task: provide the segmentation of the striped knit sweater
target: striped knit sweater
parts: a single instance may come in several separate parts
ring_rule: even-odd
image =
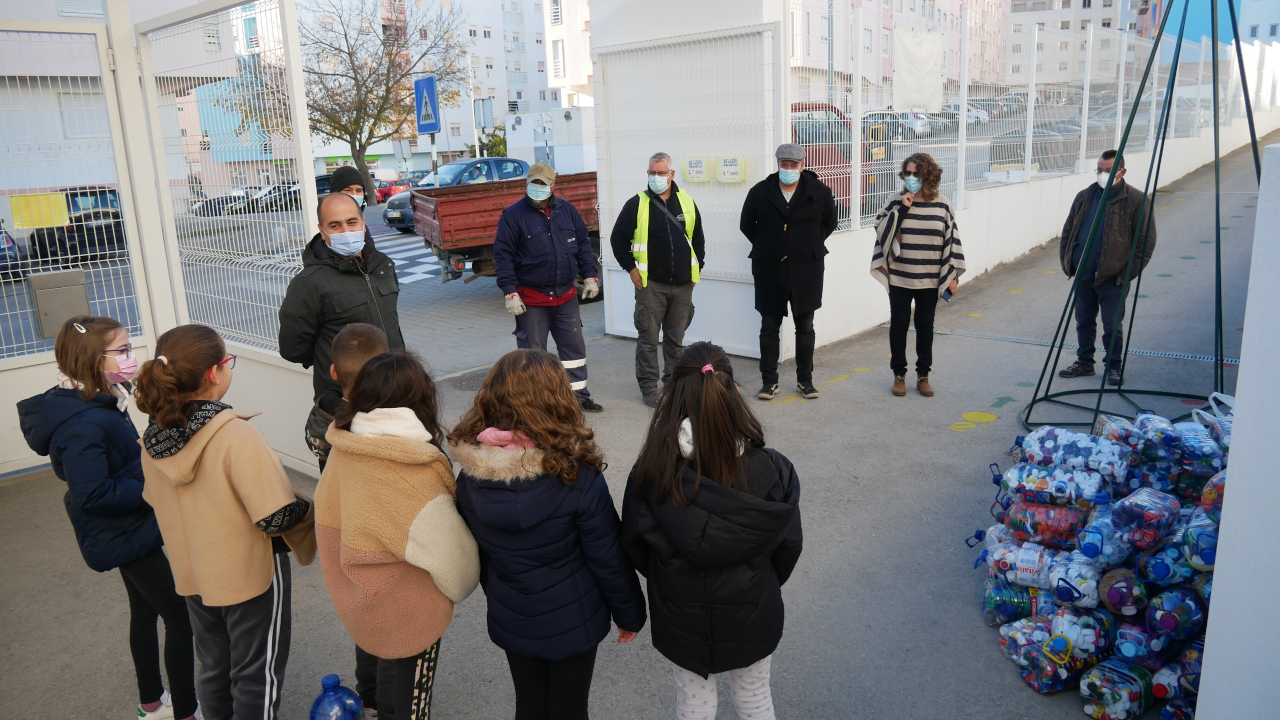
[[[940,295],[953,280],[959,277],[965,270],[964,257],[953,210],[945,197],[941,195],[928,202],[918,197],[910,207],[903,204],[900,196],[895,194],[876,216],[877,238],[871,265],[872,274],[887,289],[892,286],[914,289],[937,289]]]

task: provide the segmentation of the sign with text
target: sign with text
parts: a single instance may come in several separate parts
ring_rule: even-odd
[[[741,182],[745,179],[743,170],[745,165],[743,156],[729,156],[717,158],[717,181],[724,183],[736,183]]]
[[[710,178],[708,174],[708,160],[704,157],[685,158],[683,175],[685,182],[689,183],[708,182]]]
[[[415,81],[415,105],[417,109],[417,133],[422,134],[440,133],[440,123],[436,79],[433,75]]]

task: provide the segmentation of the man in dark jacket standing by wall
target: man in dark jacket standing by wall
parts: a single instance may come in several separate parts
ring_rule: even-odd
[[[278,339],[281,358],[313,368],[313,385],[317,409],[331,415],[342,402],[341,386],[331,375],[333,340],[346,325],[359,322],[373,325],[385,332],[390,349],[402,349],[404,345],[397,314],[398,285],[393,261],[378,250],[367,236],[365,223],[358,204],[349,194],[333,193],[323,197],[318,204],[319,232],[302,252],[303,268],[290,282],[279,312],[280,327]]]
[[[1125,280],[1134,281],[1150,261],[1156,244],[1156,227],[1152,216],[1153,208],[1142,191],[1123,181],[1125,170],[1123,158],[1114,150],[1106,150],[1097,164],[1097,182],[1079,193],[1074,199],[1060,238],[1060,259],[1063,270],[1069,278],[1081,273],[1075,307],[1079,348],[1075,363],[1059,372],[1060,377],[1069,378],[1095,375],[1094,363],[1097,316],[1101,311],[1103,326],[1103,344],[1106,349],[1104,361],[1108,384],[1118,386],[1122,383],[1120,361],[1124,346],[1122,323],[1126,291]],[[1114,183],[1108,199],[1102,225],[1087,258],[1084,253],[1113,163],[1116,167]],[[1137,267],[1129,268],[1131,252]]]
[[[790,305],[796,329],[797,390],[803,398],[814,399],[820,395],[812,382],[813,360],[816,336],[813,326],[814,313],[821,306],[827,237],[835,230],[838,220],[831,189],[818,179],[816,173],[804,169],[804,150],[799,144],[780,145],[775,154],[780,170],[758,183],[749,191],[741,213],[740,230],[752,244],[751,257],[755,289],[755,307],[762,317],[760,336],[760,369],[764,384],[757,397],[767,401],[777,396],[779,379],[777,367],[780,351],[780,327]]]
[[[664,365],[661,377],[664,386],[669,382],[677,354],[682,350],[684,334],[695,314],[691,296],[705,259],[705,245],[701,216],[692,198],[675,184],[670,155],[660,152],[649,158],[648,188],[624,203],[612,231],[610,242],[616,260],[629,274],[636,291],[634,321],[638,335],[636,353],[636,376],[645,404],[656,408],[659,376],[657,352],[658,334],[662,331]]]
[[[585,280],[582,299],[591,299],[599,293],[598,269],[585,223],[573,204],[554,196],[555,172],[547,163],[536,163],[529,169],[525,197],[505,209],[500,219],[494,244],[497,283],[504,295],[507,311],[516,318],[517,347],[546,350],[548,333],[554,338],[558,354],[582,409],[587,412],[600,412],[604,409],[591,399],[587,386],[586,351],[575,280],[581,275]]]

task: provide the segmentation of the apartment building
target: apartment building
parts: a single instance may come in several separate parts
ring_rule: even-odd
[[[594,106],[593,73],[590,38],[590,14],[588,0],[543,0],[545,11],[543,20],[546,28],[546,41],[545,51],[550,70],[549,83],[565,107]]]

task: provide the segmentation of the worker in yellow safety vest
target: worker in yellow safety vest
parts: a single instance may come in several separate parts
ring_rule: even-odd
[[[694,316],[692,293],[705,259],[704,239],[701,214],[690,195],[676,185],[670,155],[660,152],[649,159],[647,188],[628,200],[621,209],[611,234],[610,243],[616,260],[629,274],[635,289],[634,325],[638,334],[636,354],[636,376],[645,405],[656,408],[659,377],[657,345],[660,330],[663,338],[662,384],[669,382],[677,354],[683,349],[684,334]]]

